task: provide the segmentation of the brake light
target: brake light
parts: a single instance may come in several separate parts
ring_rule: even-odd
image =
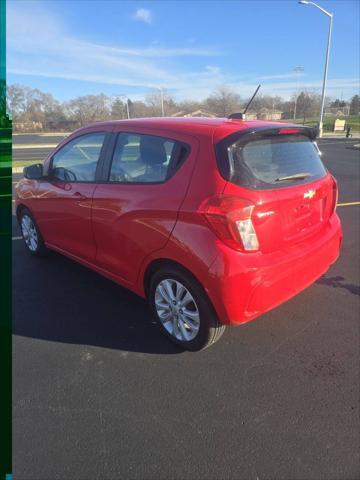
[[[279,130],[278,134],[295,134],[300,132],[300,129],[298,128],[284,128]]]
[[[251,218],[255,205],[248,200],[228,195],[220,195],[209,198],[201,208],[201,210],[213,231],[225,244],[234,249],[240,251],[255,251],[259,250],[259,245],[257,236]]]

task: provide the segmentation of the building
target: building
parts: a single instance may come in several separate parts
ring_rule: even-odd
[[[258,119],[267,120],[281,120],[282,118],[283,112],[279,110],[272,109],[264,107],[265,108],[261,108],[259,112],[257,117]]]
[[[339,117],[340,116],[348,116],[350,113],[350,107],[351,106],[347,105],[343,107],[326,107],[324,110],[324,115],[327,116]]]

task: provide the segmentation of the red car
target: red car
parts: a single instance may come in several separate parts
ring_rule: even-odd
[[[338,257],[342,238],[342,230],[336,211],[337,183],[322,164],[313,129],[281,123],[230,119],[182,118],[154,118],[97,123],[78,130],[61,143],[43,164],[32,165],[24,170],[25,178],[18,184],[16,192],[16,211],[25,243],[31,254],[41,255],[49,249],[62,253],[146,298],[162,331],[184,349],[199,350],[215,342],[224,332],[225,326],[245,323],[284,302],[319,278]]]

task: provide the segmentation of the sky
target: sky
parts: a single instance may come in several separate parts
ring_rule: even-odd
[[[18,83],[48,92],[61,101],[87,94],[127,95],[134,100],[140,100],[159,87],[163,87],[178,100],[203,100],[220,85],[228,85],[243,97],[249,96],[260,82],[263,94],[278,95],[288,98],[299,88],[321,93],[329,19],[315,7],[308,5],[299,5],[296,0],[182,1],[52,0],[7,0],[7,80],[9,84]],[[347,0],[327,1],[318,0],[321,6],[334,14],[333,33],[329,69],[327,94],[332,97],[347,99],[359,92],[359,2]],[[302,72],[293,72],[296,66],[304,67]]]

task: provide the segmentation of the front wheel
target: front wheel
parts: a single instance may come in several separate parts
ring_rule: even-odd
[[[42,256],[46,254],[47,250],[44,243],[40,232],[32,215],[28,209],[23,209],[21,212],[19,221],[22,235],[25,244],[29,252],[33,255],[38,256]]]
[[[225,330],[225,325],[221,325],[213,308],[205,292],[201,286],[192,276],[181,270],[173,267],[168,267],[156,272],[151,279],[149,293],[149,300],[150,306],[162,332],[171,340],[185,350],[195,351],[203,349],[213,344],[221,337]]]

